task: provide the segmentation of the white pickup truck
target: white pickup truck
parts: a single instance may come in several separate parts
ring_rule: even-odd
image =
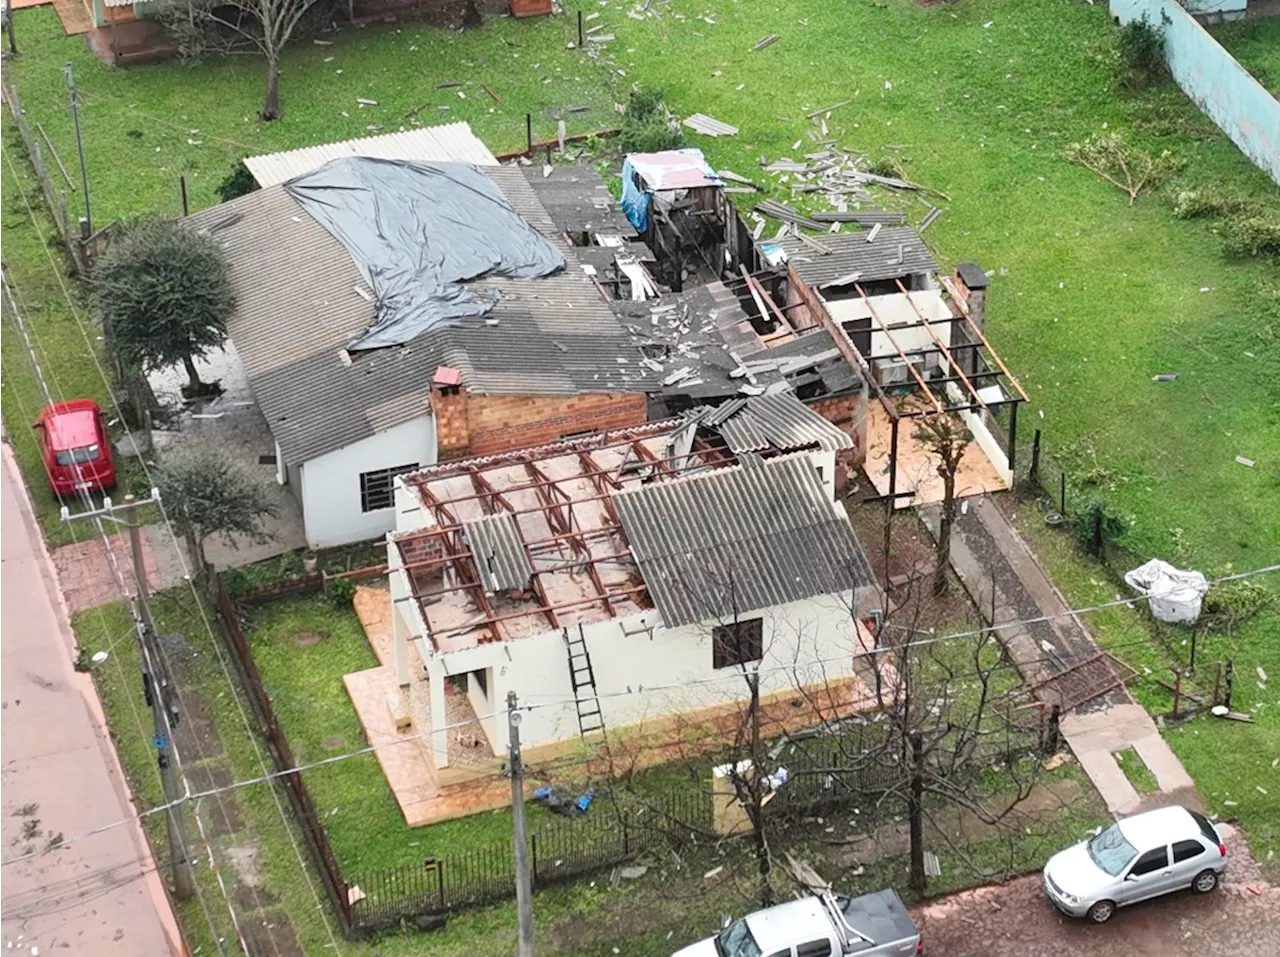
[[[887,889],[854,899],[830,893],[806,897],[761,910],[729,923],[718,935],[681,949],[672,957],[924,957],[923,939],[897,893]]]

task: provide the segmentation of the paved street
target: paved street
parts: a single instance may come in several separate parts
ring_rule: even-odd
[[[3,446],[2,531],[2,721],[0,725],[3,860],[3,939],[7,954],[82,954],[97,957],[160,957],[181,952],[177,930],[147,846],[137,825],[118,827],[51,852],[40,854],[61,835],[70,838],[131,816],[133,809],[116,757],[106,737],[101,707],[89,678],[73,670],[73,641],[51,565],[42,544],[9,446]],[[35,851],[36,856],[14,863],[9,861]]]
[[[1097,926],[1063,917],[1044,898],[1038,873],[998,886],[963,892],[928,905],[917,912],[931,957],[1274,957],[1280,953],[1280,889],[1263,883],[1241,837],[1232,841],[1233,857],[1226,884],[1217,892],[1203,896],[1186,892],[1121,909],[1109,924]]]

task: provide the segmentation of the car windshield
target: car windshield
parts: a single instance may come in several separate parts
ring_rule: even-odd
[[[98,460],[101,455],[101,450],[97,444],[69,450],[60,450],[55,453],[55,460],[57,465],[68,466],[74,464],[84,464]]]
[[[1118,825],[1112,825],[1089,841],[1087,846],[1088,852],[1094,864],[1109,875],[1116,876],[1133,860],[1137,853],[1135,848],[1127,841],[1121,832]]]
[[[722,957],[761,957],[761,950],[752,936],[745,919],[740,919],[727,927],[716,939],[717,950]]]

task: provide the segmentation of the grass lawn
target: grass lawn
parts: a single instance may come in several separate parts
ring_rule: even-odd
[[[169,63],[115,70],[98,60],[79,37],[66,38],[51,6],[16,12],[22,55],[8,65],[29,116],[43,124],[64,163],[74,173],[76,153],[63,64],[70,60],[83,101],[81,120],[96,225],[149,212],[180,213],[179,175],[186,174],[192,210],[218,203],[215,188],[241,157],[423,126],[464,120],[497,154],[525,148],[525,113],[532,113],[534,140],[555,138],[557,119],[564,119],[570,135],[617,126],[611,76],[565,44],[576,29],[561,17],[532,20],[494,19],[482,30],[459,33],[412,23],[396,27],[342,28],[323,37],[330,45],[296,42],[284,52],[281,91],[284,118],[267,124],[257,120],[265,83],[265,63],[257,56],[212,57],[196,67]],[[80,201],[78,192],[71,195],[73,217]],[[481,87],[487,85],[502,102],[495,102]],[[356,99],[376,100],[377,106],[361,106]],[[439,90],[437,84],[457,82],[463,85]],[[414,119],[405,114],[422,106]]]
[[[1213,26],[1210,30],[1215,39],[1265,87],[1275,95],[1280,94],[1280,18],[1271,17],[1240,21]]]
[[[1159,790],[1159,785],[1153,773],[1149,770],[1136,750],[1131,747],[1117,752],[1113,755],[1126,777],[1140,795],[1152,793]]]
[[[747,843],[734,841],[700,851],[684,861],[660,854],[646,858],[650,870],[641,880],[613,882],[607,873],[536,893],[534,897],[540,951],[566,955],[660,955],[712,932],[721,913],[740,914],[752,908],[750,875],[755,867]],[[290,841],[292,829],[283,823],[265,784],[235,790],[230,815],[239,821],[227,834],[214,824],[220,811],[206,798],[200,808],[215,854],[243,924],[254,922],[252,893],[238,886],[235,849],[253,843],[263,872],[257,893],[268,911],[288,914],[306,954],[334,951]],[[194,779],[201,768],[225,765],[235,780],[261,773],[237,709],[237,693],[220,670],[217,653],[189,591],[174,590],[155,595],[153,609],[160,632],[185,636],[181,684],[186,721],[206,722],[212,733],[184,755],[184,765]],[[1100,804],[1071,764],[1043,777],[1051,789],[1070,788],[1064,800],[1047,802],[1034,817],[1004,836],[957,826],[953,838],[962,850],[951,853],[938,844],[944,874],[930,886],[935,894],[983,880],[991,872],[1032,868],[1106,818]],[[92,667],[116,745],[140,808],[156,806],[161,798],[150,741],[150,726],[137,681],[138,657],[123,604],[78,615],[74,623],[80,645],[87,655],[109,648],[109,659]],[[891,849],[854,876],[840,849],[878,825],[868,807],[861,816],[849,810],[829,811],[820,834],[809,826],[777,831],[776,849],[806,857],[847,892],[859,893],[905,884],[906,858]],[[445,957],[514,951],[515,908],[513,902],[454,916],[445,931],[427,938],[415,933],[392,933],[364,943],[338,940],[336,953],[350,957],[405,957],[426,952]],[[295,601],[282,601],[256,618],[251,638],[266,669],[275,669],[286,654],[269,651],[273,638],[285,637],[290,651],[323,653],[362,665],[350,636],[357,625],[343,626],[335,614],[320,615]],[[199,899],[178,906],[194,954],[215,952]],[[196,868],[202,899],[220,936],[231,933],[213,873],[203,866]],[[349,781],[337,822],[367,810],[386,816]],[[306,713],[302,696],[273,689],[277,709],[296,724]],[[311,707],[311,720],[329,732],[348,728],[323,707]],[[298,630],[327,629],[319,644],[299,647],[291,642]],[[164,848],[163,821],[156,815],[145,819],[153,846]],[[364,789],[386,792],[378,769],[364,767]],[[323,814],[326,804],[320,793],[339,785],[309,780]],[[309,674],[323,670],[301,656],[292,666]],[[719,880],[706,881],[702,875],[718,865],[724,868]],[[405,833],[423,839],[449,825]],[[364,759],[353,759],[333,767],[359,767]],[[495,834],[475,834],[476,839],[498,839]],[[291,740],[310,740],[289,730]],[[322,689],[326,679],[308,678]]]

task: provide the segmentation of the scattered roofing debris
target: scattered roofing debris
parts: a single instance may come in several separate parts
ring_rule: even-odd
[[[781,39],[780,35],[768,35],[760,40],[753,48],[753,52],[757,52],[764,49]]]
[[[724,123],[701,113],[697,113],[690,116],[683,121],[684,126],[702,134],[715,137],[724,136],[732,136],[738,134],[738,128]]]
[[[764,200],[756,205],[756,210],[761,213],[772,218],[795,225],[799,225],[815,231],[821,231],[825,228],[822,224],[807,217],[787,205],[770,200]]]

